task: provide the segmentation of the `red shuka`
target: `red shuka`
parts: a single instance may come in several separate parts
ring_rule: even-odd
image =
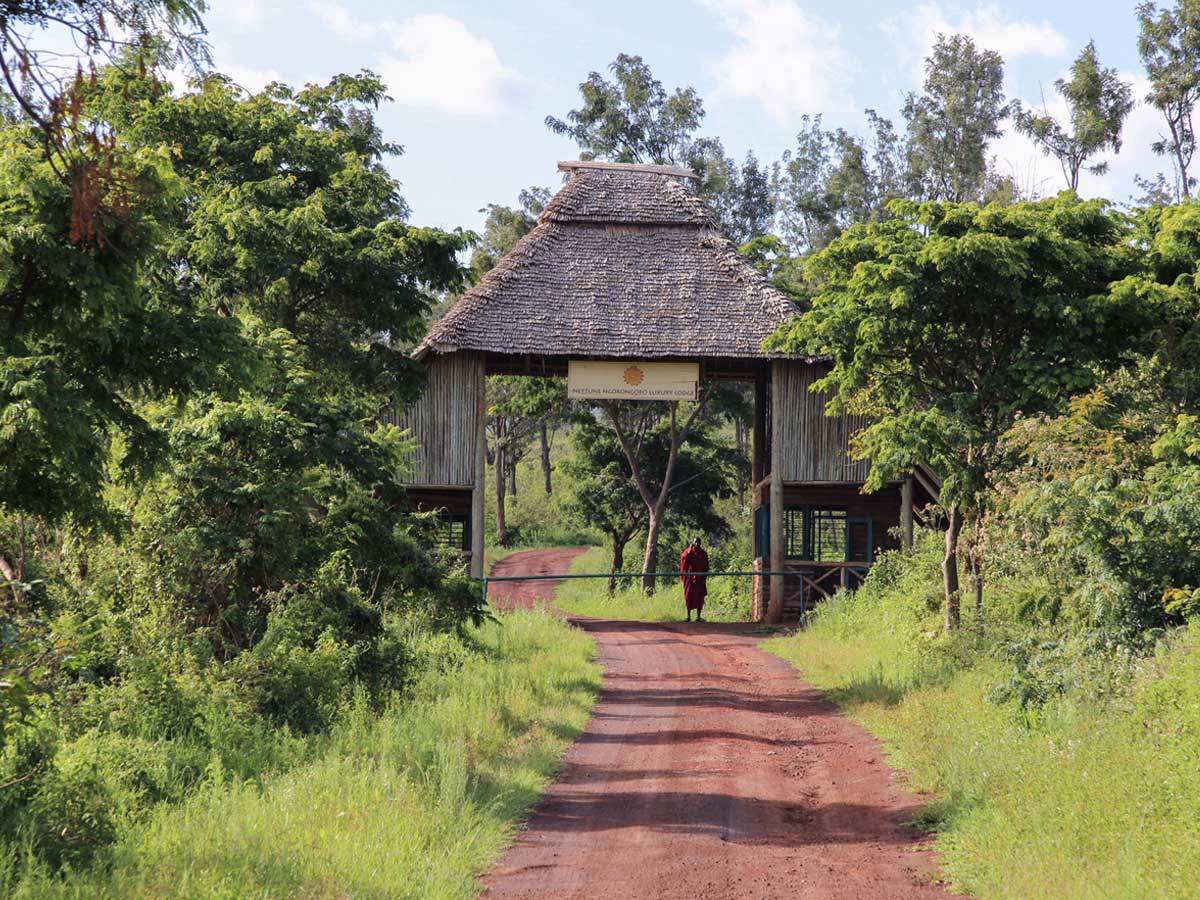
[[[705,576],[689,575],[682,575],[681,579],[683,583],[686,608],[689,612],[693,610],[702,610],[707,592]],[[709,572],[709,559],[705,549],[688,545],[680,557],[680,572]]]

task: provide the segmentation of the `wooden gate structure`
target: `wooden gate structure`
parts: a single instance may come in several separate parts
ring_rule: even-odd
[[[408,477],[408,496],[417,507],[440,510],[455,541],[461,541],[474,576],[483,575],[485,448],[485,380],[488,375],[563,376],[571,361],[698,362],[700,381],[735,380],[755,385],[752,467],[756,571],[795,572],[794,577],[772,576],[769,587],[755,586],[754,618],[779,622],[841,586],[856,585],[878,551],[895,543],[889,531],[902,523],[909,530],[915,501],[911,480],[865,496],[861,491],[869,464],[848,457],[849,440],[863,422],[852,416],[826,417],[825,398],[808,390],[822,368],[820,361],[764,352],[763,342],[799,310],[722,237],[709,210],[686,183],[693,173],[675,167],[567,161],[558,166],[570,175],[530,232],[434,326],[413,355],[428,367],[427,391],[412,407],[392,415],[392,421],[410,429],[418,447]]]

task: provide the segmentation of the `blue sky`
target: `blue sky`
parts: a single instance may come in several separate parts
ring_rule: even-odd
[[[604,70],[619,52],[641,54],[665,86],[694,85],[706,102],[703,133],[719,136],[737,159],[753,148],[760,160],[773,161],[792,144],[802,114],[823,112],[826,125],[860,129],[866,106],[897,121],[906,92],[919,88],[922,62],[937,32],[961,31],[1005,57],[1007,95],[1060,111],[1052,86],[1089,39],[1095,39],[1102,63],[1122,70],[1139,100],[1147,93],[1137,51],[1133,3],[1025,2],[986,3],[771,0],[527,0],[523,2],[373,2],[369,0],[213,0],[207,19],[216,65],[251,90],[275,79],[297,84],[367,67],[382,75],[395,99],[379,115],[387,139],[404,144],[407,153],[391,163],[418,225],[479,228],[486,203],[513,204],[521,187],[559,184],[556,161],[577,156],[575,145],[544,128],[547,114],[562,116],[578,102],[578,84],[593,70]],[[1161,128],[1158,112],[1140,104],[1126,125],[1125,144],[1106,177],[1085,176],[1080,193],[1122,201],[1134,193],[1133,174],[1150,175],[1168,166],[1148,149]],[[1043,157],[1023,138],[1010,132],[992,146],[1000,165],[1026,187],[1053,194],[1063,183],[1056,161]]]

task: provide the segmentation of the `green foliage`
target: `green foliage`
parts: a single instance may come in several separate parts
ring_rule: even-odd
[[[153,146],[169,145],[177,156],[176,168],[188,177],[187,219],[170,250],[188,272],[186,288],[216,310],[253,315],[270,327],[286,328],[304,347],[310,367],[379,393],[411,397],[420,382],[415,365],[395,345],[418,338],[429,304],[426,289],[456,289],[463,277],[454,255],[466,247],[471,235],[415,227],[403,221],[408,210],[383,162],[402,148],[383,140],[372,114],[386,94],[383,84],[368,71],[297,90],[276,83],[250,96],[219,75],[206,76],[192,93],[166,98],[129,112],[131,139]]]
[[[777,335],[776,346],[829,356],[833,367],[821,386],[837,391],[831,409],[860,411],[876,418],[858,437],[858,449],[872,459],[871,485],[877,487],[924,460],[947,478],[942,498],[950,503],[972,504],[999,458],[999,439],[1017,417],[1057,408],[1064,398],[1094,383],[1094,365],[1117,357],[1128,320],[1106,290],[1127,263],[1119,242],[1124,234],[1119,220],[1099,202],[1083,202],[1066,195],[1057,199],[1008,207],[896,202],[894,220],[853,228],[811,263],[821,288],[809,312]]]
[[[138,200],[119,221],[107,225],[104,245],[97,248],[76,246],[71,239],[71,193],[44,158],[33,134],[23,126],[13,124],[0,130],[0,300],[8,312],[0,320],[0,457],[0,505],[55,520],[73,516],[84,522],[103,518],[100,492],[108,474],[110,440],[119,436],[124,452],[114,460],[126,475],[143,471],[162,449],[162,441],[132,397],[171,397],[219,381],[219,360],[230,352],[234,329],[188,299],[158,290],[151,277],[157,267],[157,246],[165,237],[164,225],[181,199],[182,187],[163,148],[123,151],[121,160]]]
[[[0,325],[0,441],[14,448],[0,472],[0,554],[7,584],[1,624],[0,867],[8,881],[80,869],[141,827],[156,805],[181,803],[201,787],[270,777],[315,757],[357,702],[361,716],[392,704],[419,664],[412,633],[451,633],[483,617],[478,594],[447,561],[428,552],[428,520],[406,513],[401,491],[406,445],[398,430],[377,424],[378,410],[417,391],[421,379],[394,342],[414,338],[428,308],[428,291],[454,289],[463,275],[456,258],[467,236],[414,227],[381,158],[399,149],[383,142],[370,114],[384,89],[372,75],[346,76],[298,91],[277,85],[250,97],[217,75],[177,98],[136,68],[111,68],[87,86],[89,110],[110,124],[124,154],[144,171],[145,190],[104,246],[86,252],[72,246],[66,188],[50,176],[20,126],[0,131],[10,162],[0,183],[9,249],[0,283],[18,313]]]
[[[1135,215],[1134,242],[1140,253],[1139,266],[1111,287],[1115,302],[1129,309],[1140,309],[1144,317],[1143,327],[1137,336],[1139,352],[1153,360],[1165,394],[1164,399],[1174,411],[1195,411],[1200,397],[1200,371],[1194,363],[1200,348],[1200,295],[1196,284],[1200,261],[1200,205],[1189,202],[1175,206],[1146,208]]]
[[[1194,551],[1200,539],[1200,427],[1195,416],[1180,416],[1172,426],[1152,405],[1156,379],[1152,370],[1131,384],[1118,381],[1074,401],[1070,414],[1050,420],[1023,422],[1011,438],[1026,462],[1005,479],[997,501],[1001,524],[1012,523],[1002,537],[1033,558],[1045,574],[1045,594],[1055,602],[1043,606],[1038,617],[1070,633],[1091,635],[1094,642],[1138,647],[1190,609],[1192,589],[1200,583],[1200,560]]]
[[[971,38],[963,34],[947,35],[939,34],[929,57],[925,60],[925,79],[922,94],[909,93],[903,111],[908,127],[906,151],[910,198],[954,202],[983,200],[989,186],[987,149],[990,141],[1001,136],[1000,122],[1011,113],[1003,94],[1003,60],[996,52],[977,48]]]
[[[888,217],[887,204],[902,194],[904,169],[903,146],[890,121],[879,116],[872,110],[865,110],[872,136],[865,140],[841,128],[830,130],[822,128],[822,116],[803,116],[801,130],[797,133],[795,149],[784,151],[773,185],[778,197],[780,235],[792,249],[801,252],[819,251],[852,224],[883,220]]]
[[[1045,112],[1039,115],[1017,107],[1015,117],[1016,128],[1030,137],[1048,153],[1059,160],[1069,190],[1077,190],[1079,173],[1087,159],[1106,149],[1119,152],[1121,144],[1120,135],[1124,121],[1134,106],[1131,85],[1120,80],[1117,70],[1102,68],[1099,63],[1094,42],[1090,41],[1072,65],[1070,80],[1059,78],[1055,83],[1056,90],[1065,100],[1069,108],[1070,131]],[[1108,170],[1108,162],[1100,162],[1087,167],[1088,172],[1101,175]]]
[[[551,198],[551,193],[548,189],[535,186],[521,191],[518,199],[519,205],[516,209],[491,203],[480,212],[487,212],[483,233],[472,251],[468,278],[472,284],[478,283],[487,272],[527,234],[536,226],[538,217]]]
[[[1196,147],[1193,113],[1200,91],[1200,4],[1192,0],[1181,0],[1173,7],[1161,11],[1153,0],[1145,0],[1136,7],[1139,28],[1138,49],[1150,82],[1150,91],[1145,99],[1162,113],[1168,131],[1152,144],[1153,152],[1170,157],[1174,173],[1174,200],[1187,199],[1197,180],[1188,173]]]
[[[416,632],[405,639],[408,652],[421,663],[406,694],[396,696],[380,716],[363,704],[352,704],[325,739],[309,739],[310,761],[248,782],[213,769],[208,780],[180,804],[159,807],[121,827],[103,866],[70,872],[61,881],[31,867],[16,844],[0,862],[0,890],[7,896],[242,896],[250,892],[286,895],[338,892],[409,897],[474,897],[479,889],[474,877],[494,861],[557,767],[562,753],[584,726],[601,685],[590,639],[561,621],[541,613],[513,613],[459,637]],[[114,765],[97,756],[72,763],[72,772],[111,772]]]
[[[593,72],[579,85],[583,106],[568,113],[565,121],[548,115],[545,124],[553,132],[570,138],[580,145],[582,160],[607,159],[619,162],[672,164],[684,162],[694,134],[704,116],[703,103],[693,87],[679,88],[669,95],[641,57],[621,53],[609,67],[614,79],[608,82],[599,72]]]

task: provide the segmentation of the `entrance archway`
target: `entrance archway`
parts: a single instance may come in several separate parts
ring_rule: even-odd
[[[428,367],[427,391],[415,405],[391,418],[411,431],[417,443],[407,490],[414,503],[462,523],[472,575],[482,576],[484,536],[485,380],[488,375],[564,376],[571,361],[696,363],[701,381],[736,380],[755,384],[752,467],[756,571],[795,572],[795,577],[773,576],[768,591],[756,585],[754,618],[778,622],[840,586],[854,586],[879,550],[896,543],[890,531],[912,515],[911,490],[897,483],[868,496],[861,493],[869,463],[848,456],[849,439],[864,423],[856,416],[824,416],[825,398],[808,390],[820,373],[820,361],[763,352],[762,343],[799,310],[722,237],[709,210],[685,183],[695,174],[675,167],[563,161],[569,179],[544,210],[536,227],[435,325],[413,355]]]

